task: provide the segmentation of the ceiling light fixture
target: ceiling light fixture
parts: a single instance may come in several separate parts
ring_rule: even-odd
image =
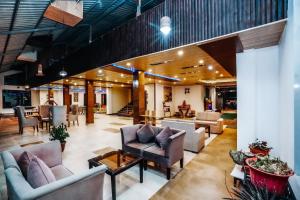
[[[208,65],[208,70],[211,70],[209,71],[213,70],[213,66],[212,65]]]
[[[66,82],[69,82],[68,78],[67,80],[66,78]]]
[[[175,74],[174,78],[178,78],[177,74],[176,76]]]
[[[186,79],[187,78],[183,78],[184,82]]]
[[[99,71],[98,69],[98,73],[102,73],[104,71],[100,69]]]
[[[130,65],[131,67],[131,63],[128,62],[128,63],[125,64],[129,67]]]
[[[42,64],[38,64],[38,70],[36,76],[44,76],[43,72],[43,68]]]
[[[171,29],[171,18],[167,16],[163,16],[160,21],[160,30],[164,35],[168,35],[170,33]]]
[[[220,77],[223,77],[225,75],[221,74],[220,73]]]
[[[217,70],[214,72],[217,74],[220,72]]]
[[[119,75],[122,77],[124,77],[124,74]]]
[[[117,80],[113,80],[116,82],[117,82]]]
[[[123,83],[121,86],[122,87],[124,87]]]
[[[197,62],[201,65],[205,64],[204,63],[204,59],[203,61],[202,59]]]
[[[63,77],[67,76],[67,73],[64,69],[64,67],[59,73],[60,76]]]
[[[152,69],[150,69],[147,71],[151,73],[152,71]]]
[[[82,76],[79,76],[79,78],[82,78]]]
[[[184,51],[182,50],[180,50],[177,52],[178,56],[182,56],[184,53]]]
[[[159,84],[160,83],[163,81],[159,80]]]

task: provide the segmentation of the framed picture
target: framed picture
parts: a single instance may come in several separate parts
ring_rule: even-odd
[[[73,95],[73,98],[74,102],[78,102],[78,93],[76,91]]]
[[[172,102],[172,87],[165,86],[164,89],[164,102]]]

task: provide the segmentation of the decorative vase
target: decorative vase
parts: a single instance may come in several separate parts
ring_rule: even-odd
[[[256,148],[251,148],[249,147],[251,153],[255,154],[255,155],[259,154],[263,156],[269,155],[270,149],[266,150],[264,150]]]
[[[66,142],[61,142],[61,151],[64,152]]]
[[[250,173],[250,179],[252,183],[253,184],[261,188],[265,188],[269,191],[278,195],[282,195],[286,193],[288,182],[288,178],[294,174],[292,173],[291,173],[287,175],[278,175],[269,173],[256,168],[252,167],[249,162],[253,160],[256,162],[257,158],[248,158],[247,160],[246,158],[246,163],[248,166]]]

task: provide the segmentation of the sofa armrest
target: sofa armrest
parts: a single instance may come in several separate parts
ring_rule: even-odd
[[[187,132],[183,130],[179,132],[178,132],[170,137],[169,136],[168,143],[166,149],[165,156],[169,158],[169,161],[170,165],[174,164],[174,163],[183,158],[184,149],[183,148],[184,138],[186,133]]]
[[[103,199],[103,189],[104,175],[107,168],[104,164],[103,166],[96,167],[89,170],[76,175],[73,175],[66,178],[62,179],[32,190],[32,192],[26,193],[22,195],[22,199],[41,199],[45,200],[58,199],[72,199],[76,200],[85,199]]]
[[[122,145],[126,144],[137,139],[137,135],[136,134],[138,130],[141,126],[141,124],[135,124],[137,125],[129,126],[128,126],[120,128],[121,133]]]

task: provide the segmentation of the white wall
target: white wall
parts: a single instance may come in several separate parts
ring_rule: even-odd
[[[71,102],[73,102],[71,103],[79,106],[84,106],[84,96],[85,92],[77,92],[78,94],[78,102],[74,102],[74,92],[70,92],[70,93],[72,100]]]
[[[279,153],[279,99],[279,58],[278,60],[279,52],[278,46],[273,46],[265,48],[247,50],[242,53],[237,54],[237,77],[238,121],[238,137],[238,149],[248,150],[248,144],[255,140],[256,138],[268,141],[270,146],[274,147],[272,154],[278,157]]]
[[[107,88],[107,114],[112,114],[116,113],[125,106],[131,101],[130,97],[132,96],[127,93],[131,93],[131,89],[129,88]]]
[[[204,103],[205,91],[205,87],[201,85],[193,85],[191,86],[173,86],[172,93],[173,109],[176,111],[178,111],[178,106],[182,104],[185,99],[186,101],[186,103],[191,105],[191,109],[197,111],[195,112],[199,112],[204,111]],[[186,94],[185,93],[185,88],[190,88],[190,93]]]
[[[216,109],[216,88],[214,87],[210,87],[209,90],[210,100],[211,98],[212,104],[212,109]]]
[[[155,84],[156,88],[156,115],[159,117],[163,117],[164,115],[163,109],[164,95],[164,86],[159,84]]]
[[[147,110],[149,110],[151,114],[151,111],[154,111],[155,107],[154,90],[155,90],[154,87],[156,85],[152,84],[148,84],[144,86],[145,88],[145,93],[146,91],[148,95],[147,102],[147,107],[146,105]]]

